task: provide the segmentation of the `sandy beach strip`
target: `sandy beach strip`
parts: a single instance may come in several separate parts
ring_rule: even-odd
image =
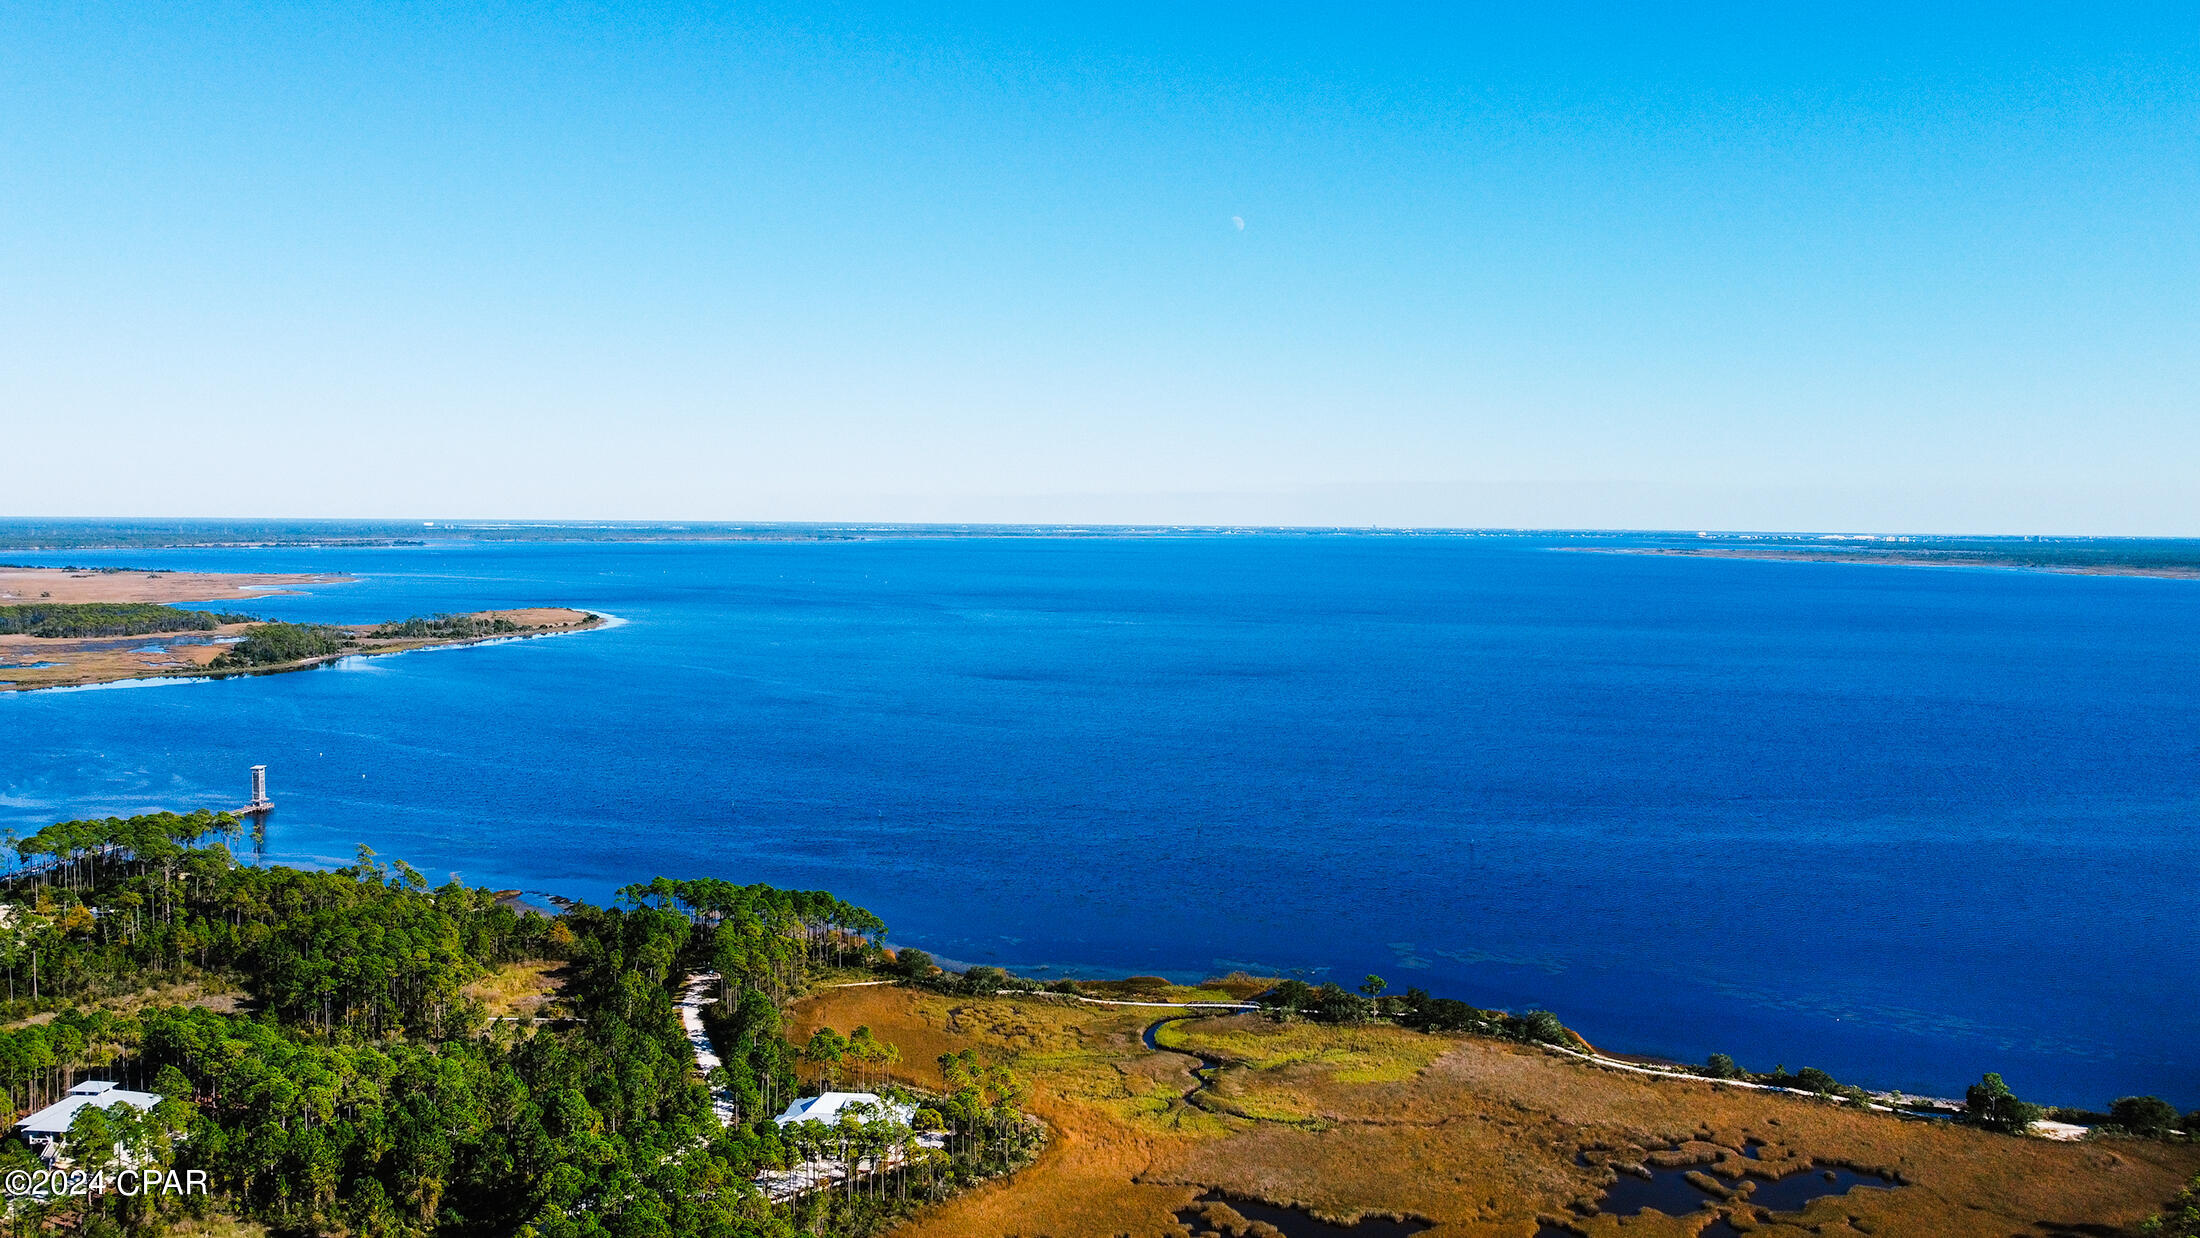
[[[350,583],[358,578],[332,574],[260,573],[217,573],[25,567],[0,567],[0,606],[35,603],[205,603],[211,607],[274,594],[295,593],[309,586]]]

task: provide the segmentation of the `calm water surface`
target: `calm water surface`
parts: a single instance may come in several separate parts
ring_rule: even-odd
[[[704,545],[458,544],[398,549],[74,552],[41,560],[243,570],[347,570],[365,579],[253,606],[283,618],[359,621],[492,606],[568,603],[617,614],[623,626],[576,636],[408,655],[266,678],[0,696],[0,823],[26,832],[59,817],[238,802],[249,763],[272,767],[271,860],[346,863],[358,843],[469,882],[602,899],[623,882],[668,873],[831,889],[885,916],[897,942],[1035,973],[1277,971],[1357,983],[1365,973],[1498,1007],[1549,1006],[1600,1045],[1691,1059],[1726,1050],[1752,1068],[1819,1066],[1846,1080],[1947,1094],[1996,1069],[2023,1095],[2077,1104],[2144,1091],[2199,1105],[2200,582],[1583,554],[1532,539],[1257,537],[1167,540],[996,540]]]

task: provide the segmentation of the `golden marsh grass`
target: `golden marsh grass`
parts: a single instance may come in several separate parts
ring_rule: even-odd
[[[936,1056],[969,1048],[1031,1081],[1030,1109],[1050,1126],[1051,1143],[1037,1163],[1012,1177],[928,1210],[897,1232],[910,1238],[1184,1238],[1174,1214],[1212,1187],[1345,1220],[1367,1215],[1412,1215],[1434,1223],[1428,1238],[1530,1238],[1548,1220],[1591,1238],[1693,1236],[1725,1212],[1737,1229],[1779,1237],[1813,1233],[1965,1238],[2118,1233],[2152,1212],[2200,1167],[2200,1148],[2134,1141],[2062,1144],[2002,1137],[1943,1123],[1902,1120],[1825,1103],[1696,1081],[1653,1079],[1592,1066],[1533,1048],[1471,1038],[1433,1037],[1385,1026],[1337,1028],[1236,1016],[1193,1020],[1164,1028],[1159,1043],[1223,1059],[1212,1094],[1221,1112],[1186,1103],[1191,1059],[1145,1048],[1139,1033],[1164,1011],[1076,1004],[1048,997],[955,998],[895,987],[826,989],[792,1006],[790,1034],[864,1024],[902,1049],[901,1075],[914,1084],[937,1084]],[[1817,1199],[1802,1213],[1771,1214],[1741,1201],[1682,1217],[1579,1217],[1569,1206],[1594,1203],[1621,1165],[1689,1165],[1730,1187],[1803,1169],[1815,1161],[1898,1175],[1908,1186]]]

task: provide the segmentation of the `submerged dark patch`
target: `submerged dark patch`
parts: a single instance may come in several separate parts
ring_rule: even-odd
[[[1192,1206],[1178,1211],[1175,1218],[1194,1234],[1209,1232],[1205,1212],[1207,1204],[1223,1204],[1249,1221],[1267,1223],[1286,1238],[1411,1238],[1433,1227],[1430,1223],[1417,1220],[1364,1217],[1355,1224],[1343,1225],[1319,1219],[1302,1210],[1229,1196],[1218,1190],[1206,1193]]]

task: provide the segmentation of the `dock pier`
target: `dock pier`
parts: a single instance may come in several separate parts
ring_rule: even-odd
[[[245,816],[255,816],[269,812],[275,806],[267,794],[266,779],[266,765],[258,764],[251,767],[251,797],[249,802],[240,809],[236,810],[236,815]]]

